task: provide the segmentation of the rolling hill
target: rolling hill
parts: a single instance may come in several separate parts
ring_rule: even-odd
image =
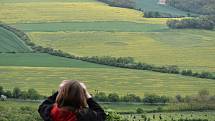
[[[13,33],[5,29],[0,26],[0,36],[1,34],[0,39],[0,52],[30,52],[31,50],[22,40]]]
[[[183,16],[187,16],[187,15],[189,12],[184,11],[177,9],[173,7],[171,7],[167,5],[162,5],[158,4],[158,1],[160,0],[135,0],[136,4],[136,9],[142,9],[144,11],[156,11],[162,13],[167,13],[172,15]]]
[[[209,71],[214,72],[214,37],[214,31],[192,30],[173,30],[169,29],[164,25],[167,19],[155,18],[144,18],[142,13],[135,10],[123,8],[111,7],[105,4],[99,2],[88,0],[79,1],[75,0],[64,0],[63,2],[56,0],[52,1],[48,0],[44,1],[39,0],[29,1],[25,0],[5,1],[0,4],[0,20],[6,23],[25,31],[34,43],[47,47],[51,47],[55,49],[60,49],[66,52],[80,56],[90,56],[95,55],[102,56],[106,55],[115,56],[130,56],[135,58],[135,61],[139,61],[157,65],[177,65],[181,68],[187,68],[199,71]],[[47,95],[51,93],[53,89],[56,89],[61,80],[68,79],[84,80],[90,88],[92,92],[95,90],[103,91],[108,93],[113,92],[117,92],[121,94],[133,93],[142,96],[146,93],[153,93],[163,95],[175,96],[176,94],[191,95],[206,87],[214,95],[215,80],[192,78],[194,77],[186,77],[179,75],[156,73],[157,72],[135,70],[111,67],[58,57],[40,53],[20,53],[12,54],[0,53],[0,85],[2,85],[7,89],[11,89],[16,86],[26,89],[33,87],[42,94]],[[13,40],[13,45],[18,45],[23,42],[16,43]]]

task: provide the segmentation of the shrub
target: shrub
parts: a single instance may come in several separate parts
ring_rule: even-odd
[[[140,114],[144,113],[144,110],[141,108],[137,108],[136,111],[139,115]]]
[[[180,16],[174,15],[167,13],[163,13],[156,11],[144,11],[144,17],[147,18],[176,18],[183,17],[185,16]]]
[[[203,29],[210,30],[214,29],[215,23],[214,19],[213,18],[215,17],[207,16],[201,16],[201,17],[184,19],[180,20],[169,20],[167,21],[167,25],[169,28],[176,29],[183,29],[188,28],[199,29]]]
[[[141,102],[141,98],[140,97],[135,95],[136,94],[129,94],[124,96],[123,96],[121,100],[125,102]]]
[[[135,1],[133,0],[97,0],[108,4],[111,6],[117,7],[130,8],[135,8]]]
[[[160,96],[153,94],[148,94],[150,95],[145,95],[143,99],[143,102],[146,103],[153,104],[160,103],[164,104],[168,102],[169,102],[169,98],[165,96]]]
[[[20,98],[21,94],[21,92],[20,88],[16,87],[13,89],[12,96],[15,98]]]
[[[94,97],[97,101],[108,101],[108,98],[104,92],[98,92],[100,93],[96,93]]]
[[[120,115],[115,112],[108,112],[107,114],[106,121],[127,121],[129,120],[125,119]]]
[[[120,101],[119,95],[115,93],[110,93],[108,96],[108,100],[111,102],[116,102]]]

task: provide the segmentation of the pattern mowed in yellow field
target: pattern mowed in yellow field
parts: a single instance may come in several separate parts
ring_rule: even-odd
[[[205,88],[209,90],[211,94],[215,94],[215,84],[213,80],[202,79],[182,76],[178,75],[165,74],[152,72],[148,71],[134,70],[115,68],[63,68],[57,67],[59,68],[53,67],[7,67],[9,66],[3,67],[3,65],[0,69],[0,85],[7,89],[11,89],[15,87],[19,87],[25,90],[30,88],[34,88],[42,94],[47,95],[51,94],[52,90],[56,90],[59,83],[63,80],[69,79],[76,80],[82,80],[88,85],[89,89],[93,94],[95,89],[101,91],[108,93],[112,92],[124,95],[128,93],[136,94],[137,95],[142,96],[146,93],[163,95],[174,96],[178,94],[185,95],[190,95],[197,94],[198,91]]]
[[[113,7],[108,6],[105,4],[97,2],[70,2],[66,3],[62,2],[46,2],[30,3],[26,2],[28,3],[4,3],[0,5],[0,20],[6,23],[25,23],[52,22],[61,22],[82,21],[131,21],[148,23],[163,24],[167,20],[166,18],[162,19],[155,19],[143,18],[143,13],[135,10],[123,8]]]
[[[208,71],[215,72],[215,62],[214,64],[215,56],[215,43],[214,39],[215,35],[213,31],[195,30],[169,30],[165,32],[100,32],[36,32],[28,33],[28,34],[34,43],[47,47],[51,47],[57,49],[59,49],[74,55],[85,56],[114,56],[118,57],[125,56],[133,57],[137,61],[158,65],[176,65],[184,69],[191,69],[197,71]]]

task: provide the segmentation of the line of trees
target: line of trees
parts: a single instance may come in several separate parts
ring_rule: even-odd
[[[176,29],[182,29],[189,28],[196,29],[200,29],[213,30],[215,25],[215,16],[200,16],[202,17],[192,18],[188,18],[180,20],[171,20],[167,21],[167,25],[169,28]]]
[[[215,1],[213,0],[167,0],[167,4],[173,7],[186,11],[195,13],[199,14],[210,15],[214,15],[215,13]]]
[[[4,90],[2,86],[0,86],[0,96],[3,95],[7,97],[8,98],[22,99],[26,100],[24,99],[29,99],[34,100],[43,99],[44,97],[39,94],[35,89],[31,88],[26,91],[24,91],[17,87],[15,87],[12,91],[8,90]]]
[[[200,73],[196,72],[192,72],[192,70],[180,70],[177,66],[173,65],[169,66],[156,66],[148,64],[142,63],[139,62],[139,63],[134,62],[134,61],[135,60],[130,57],[119,57],[121,58],[106,56],[102,57],[94,56],[92,57],[77,57],[74,59],[79,59],[81,60],[90,62],[100,64],[112,66],[124,68],[134,69],[141,70],[146,70],[158,72],[164,73],[177,74],[183,75],[186,76],[190,76],[200,78],[215,79],[215,75],[213,73],[209,72],[202,72]]]
[[[98,1],[106,3],[111,6],[117,7],[128,8],[134,9],[135,8],[135,4],[136,4],[134,0],[98,0]]]
[[[107,95],[103,92],[99,92],[94,95],[94,97],[97,101],[106,102],[137,102],[141,103],[140,102],[148,104],[165,104],[169,102],[170,100],[170,98],[166,96],[161,96],[153,94],[149,94],[144,96],[143,98],[134,94],[129,94],[122,96],[120,96],[116,93],[111,93]]]
[[[96,92],[93,96],[95,100],[102,102],[133,102],[149,104],[157,104],[176,103],[191,103],[195,102],[200,103],[205,103],[209,104],[215,102],[215,95],[210,95],[208,90],[204,89],[202,90],[200,90],[197,95],[189,96],[185,96],[177,95],[174,97],[161,96],[154,94],[147,94],[143,96],[145,97],[141,97],[134,94],[129,94],[122,96],[120,96],[116,93],[111,93],[107,94],[103,92],[100,92],[96,91]],[[21,88],[15,87],[12,91],[8,90],[4,90],[2,86],[0,86],[0,96],[3,95],[8,97],[9,98],[22,99],[26,100],[25,99],[37,100],[46,98],[45,97],[45,96],[40,95],[35,89],[31,88],[26,91],[19,89]]]
[[[197,95],[190,96],[186,96],[176,95],[174,101],[174,102],[187,103],[195,102],[206,103],[214,103],[215,101],[215,95],[210,96],[212,95],[210,95],[208,90],[204,89],[202,90],[200,90]]]
[[[186,17],[184,16],[174,15],[167,13],[160,12],[156,11],[144,11],[144,17],[147,18],[177,18]],[[190,16],[189,13],[188,15]]]
[[[44,47],[34,44],[25,33],[20,30],[17,29],[4,24],[0,24],[0,26],[13,32],[19,37],[29,46],[32,48],[33,52],[47,53],[51,55],[62,57],[79,60],[85,61],[93,63],[111,66],[123,68],[133,69],[142,70],[146,70],[163,73],[178,74],[186,76],[190,76],[198,78],[215,79],[215,74],[214,74],[210,72],[200,72],[202,73],[195,72],[195,73],[190,70],[180,70],[177,66],[173,65],[167,66],[157,66],[149,64],[138,62],[138,63],[134,61],[135,60],[131,57],[118,57],[104,56],[100,57],[96,56],[88,57],[81,57],[72,55],[68,53],[66,53],[60,50],[56,50],[52,48],[48,47]],[[215,17],[212,17],[214,20],[215,22]]]
[[[215,95],[210,95],[208,90],[204,89],[202,90],[200,90],[197,95],[187,96],[176,95],[175,97],[160,96],[155,94],[147,94],[143,96],[145,97],[141,97],[134,94],[128,94],[123,96],[119,96],[117,93],[113,93],[107,94],[103,92],[97,92],[94,96],[94,97],[97,101],[106,102],[140,102],[148,104],[158,104],[175,103],[194,103],[192,102],[199,103],[213,103],[215,100]]]

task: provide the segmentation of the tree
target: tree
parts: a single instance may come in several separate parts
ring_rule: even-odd
[[[160,96],[153,94],[147,94],[149,95],[145,95],[143,99],[143,102],[146,103],[154,104],[157,103],[161,103],[160,100]]]
[[[19,98],[21,96],[21,92],[20,88],[16,87],[13,89],[13,93],[12,94],[14,98]]]
[[[177,102],[183,102],[183,99],[181,95],[176,95],[175,97]]]
[[[11,92],[12,91],[6,90],[8,91],[5,91],[4,95],[8,97],[8,98],[12,98],[13,96]]]
[[[1,85],[0,87],[0,95],[3,95],[4,93],[3,87]]]
[[[184,101],[187,103],[191,103],[192,101],[192,97],[190,96],[185,96]]]
[[[188,0],[190,1],[186,0],[167,0],[167,4],[173,7],[180,9],[184,11],[200,14],[211,15],[215,14],[215,1],[213,0]]]
[[[128,8],[135,8],[135,1],[133,0],[97,0],[108,4],[111,6],[119,7]]]
[[[211,16],[199,16],[201,17],[191,18],[187,18],[180,20],[168,20],[167,23],[166,23],[169,28],[176,29],[183,29],[187,28],[200,29],[212,30],[214,28],[215,24],[215,19],[214,19],[215,17]]]
[[[120,100],[119,95],[115,93],[110,93],[108,96],[108,100],[112,102],[116,102]]]
[[[193,72],[192,74],[192,70],[182,70],[181,74],[184,75],[188,76],[192,76]]]
[[[100,92],[96,94],[95,94],[94,98],[99,101],[108,101],[108,99],[105,93],[104,92]]]
[[[20,98],[23,99],[27,99],[28,97],[28,92],[24,91],[21,91],[21,95]]]
[[[31,99],[35,100],[39,99],[39,95],[40,96],[36,90],[31,88],[32,89],[28,89],[28,93],[27,91],[29,99]]]
[[[201,101],[199,102],[204,101],[208,101],[209,99],[209,91],[205,89],[203,89],[199,91],[198,94],[198,101]]]
[[[137,108],[136,111],[139,115],[140,114],[144,113],[144,110],[141,108]]]
[[[165,96],[161,96],[160,98],[160,102],[164,104],[167,104],[165,103],[169,102],[170,98],[169,100],[169,97]]]
[[[141,98],[140,97],[135,95],[136,94],[130,94],[126,95],[122,97],[122,101],[129,102],[141,102]]]

